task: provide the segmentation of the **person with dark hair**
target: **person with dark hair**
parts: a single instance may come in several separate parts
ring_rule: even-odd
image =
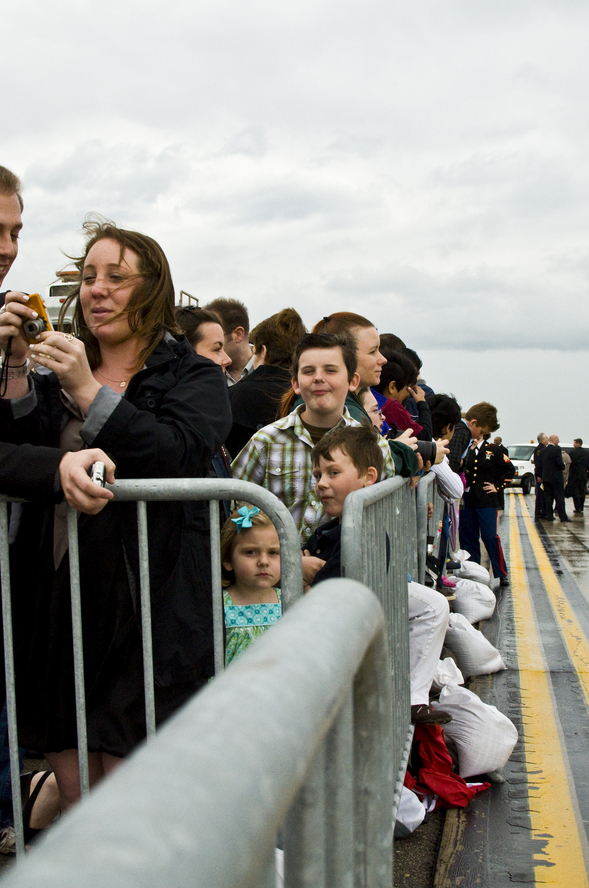
[[[325,579],[341,576],[341,523],[345,502],[349,494],[378,482],[383,472],[378,433],[371,425],[359,428],[340,427],[329,432],[316,444],[311,453],[314,476],[318,495],[330,520],[318,528],[309,541],[307,551],[310,556],[324,560],[325,564],[316,574],[311,585],[315,585]],[[411,698],[411,719],[413,723],[444,724],[451,720],[450,714],[442,710],[433,710],[429,705],[429,693],[444,641],[449,619],[448,602],[438,592],[411,581],[408,586],[409,639]]]
[[[224,371],[227,384],[230,387],[245,378],[254,369],[253,354],[249,341],[249,315],[246,307],[239,299],[217,298],[208,303],[204,308],[214,313],[219,317],[224,333],[224,347],[232,362]]]
[[[231,360],[224,348],[224,334],[219,318],[214,312],[195,306],[176,306],[175,313],[175,319],[178,326],[194,349],[196,353],[211,360],[224,370],[231,364]]]
[[[0,320],[0,343],[4,349],[12,338],[12,358],[24,363],[29,352],[35,371],[10,378],[0,405],[2,428],[15,440],[33,426],[38,429],[34,443],[70,448],[99,447],[114,458],[119,478],[204,477],[230,426],[229,400],[221,369],[198,355],[179,333],[174,318],[174,288],[167,259],[155,240],[107,222],[87,222],[85,253],[75,262],[82,276],[73,294],[73,333],[43,332],[31,348],[22,334],[22,321],[31,315],[24,296],[9,292]],[[72,649],[68,543],[64,514],[37,504],[24,505],[12,553],[14,626],[22,642],[17,648],[17,705],[21,743],[44,752],[56,774],[63,811],[79,799],[79,784]],[[135,602],[140,575],[135,505],[122,502],[78,521],[90,779],[94,785],[145,737],[144,695],[140,622]],[[147,505],[157,722],[161,722],[207,682],[214,669],[208,519],[206,504],[157,502]],[[39,541],[40,549],[33,558],[31,541]]]
[[[465,415],[471,436],[471,444],[463,461],[463,469],[466,479],[463,508],[460,518],[460,545],[469,552],[473,562],[480,563],[480,535],[490,557],[494,577],[499,578],[501,586],[509,586],[508,574],[500,538],[497,532],[497,493],[515,473],[509,457],[504,455],[497,446],[485,440],[499,427],[496,408],[487,402],[480,402],[469,409]]]
[[[394,334],[390,333],[380,334],[380,343],[381,349],[385,348],[390,351],[401,352],[406,348],[404,341]]]
[[[410,428],[419,440],[432,441],[432,429],[430,413],[423,390],[416,385],[417,377],[417,370],[410,359],[396,352],[390,352],[385,350],[387,361],[382,369],[380,381],[372,388],[387,400],[380,406],[388,425],[402,431]],[[409,395],[413,396],[417,404],[420,422],[416,422],[404,407],[403,403]]]
[[[574,441],[573,449],[570,453],[571,462],[568,482],[565,494],[567,497],[572,496],[574,505],[574,514],[583,514],[587,488],[587,480],[589,469],[589,451],[583,447],[583,440],[577,437]]]
[[[303,403],[286,416],[255,433],[248,443],[232,463],[234,478],[259,484],[275,494],[291,512],[303,544],[324,518],[324,510],[314,488],[310,455],[313,447],[330,429],[340,425],[353,426],[359,425],[344,406],[348,391],[357,389],[358,378],[354,345],[347,336],[311,333],[302,337],[293,353],[292,386],[296,394],[301,396]],[[386,475],[394,476],[394,468],[389,448],[385,440],[381,439]]]
[[[233,417],[233,426],[225,444],[232,455],[237,455],[244,447],[255,432],[277,419],[281,400],[284,394],[291,390],[291,367],[295,345],[307,331],[297,311],[293,308],[286,308],[260,322],[251,332],[250,339],[254,349],[254,368],[241,383],[230,388],[229,393]]]
[[[449,395],[441,394],[433,394],[425,398],[430,409],[432,425],[432,432],[435,439],[441,438],[448,439],[450,442],[456,426],[461,420],[461,410],[455,398]]]

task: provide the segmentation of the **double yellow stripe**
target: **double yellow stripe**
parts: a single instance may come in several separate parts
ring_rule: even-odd
[[[542,851],[535,855],[536,862],[535,871],[537,884],[585,888],[589,885],[583,852],[587,845],[585,835],[579,831],[576,805],[569,789],[569,776],[566,765],[566,753],[560,735],[560,727],[549,681],[547,667],[524,566],[515,510],[516,494],[506,497],[510,527],[510,569],[522,710],[524,748],[529,790],[529,806],[533,840],[542,842]],[[565,601],[560,586],[528,515],[525,523],[546,590],[555,610],[568,650],[575,650],[573,663],[582,665],[583,671],[580,675],[587,699],[588,689],[583,681],[589,661],[589,649],[585,639],[579,640],[580,633],[569,605]]]

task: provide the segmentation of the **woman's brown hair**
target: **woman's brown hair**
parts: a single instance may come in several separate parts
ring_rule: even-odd
[[[138,337],[146,343],[138,357],[138,368],[142,366],[167,331],[176,335],[180,333],[174,318],[174,308],[175,296],[171,273],[167,259],[162,249],[156,241],[144,234],[119,228],[111,221],[93,218],[87,218],[83,226],[87,239],[84,254],[73,259],[80,273],[80,281],[65,302],[60,312],[59,325],[63,330],[63,323],[69,307],[74,303],[73,332],[85,345],[90,366],[93,370],[100,364],[100,351],[98,341],[86,325],[79,298],[85,261],[91,248],[102,239],[114,240],[120,246],[120,263],[126,250],[131,250],[138,256],[139,273],[135,276],[137,282],[124,312],[127,316],[130,330],[129,338]]]
[[[263,320],[251,331],[249,340],[257,354],[262,347],[266,348],[264,363],[268,365],[277,365],[290,369],[295,345],[307,331],[299,314],[294,308],[286,308]]]
[[[322,318],[314,327],[312,333],[347,334],[353,333],[354,328],[371,328],[376,326],[366,318],[352,312],[347,312],[337,312]]]

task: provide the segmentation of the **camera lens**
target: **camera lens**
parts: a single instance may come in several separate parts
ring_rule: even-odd
[[[45,330],[46,326],[45,322],[41,317],[36,319],[32,319],[28,321],[24,324],[24,329],[26,336],[30,338],[34,338]]]

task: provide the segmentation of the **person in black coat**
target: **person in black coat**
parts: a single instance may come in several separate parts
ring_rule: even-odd
[[[562,522],[570,521],[566,514],[563,473],[565,466],[562,456],[558,435],[553,434],[548,439],[548,443],[541,459],[541,476],[540,480],[544,489],[546,501],[546,521],[554,521],[554,505]]]
[[[291,389],[291,367],[293,350],[297,342],[307,331],[298,313],[292,308],[286,308],[264,320],[251,331],[250,341],[254,349],[254,369],[243,379],[229,389],[229,395],[233,419],[232,427],[225,443],[231,456],[237,456],[256,432],[277,419],[282,396]]]
[[[87,226],[89,240],[79,264],[82,280],[73,295],[75,336],[45,332],[31,350],[35,374],[8,381],[6,397],[0,400],[0,424],[17,444],[26,430],[32,443],[58,447],[99,447],[113,458],[120,478],[161,478],[204,477],[230,426],[229,400],[221,369],[175,335],[174,290],[166,258],[153,239],[105,223]],[[138,602],[139,561],[135,504],[114,502],[96,516],[80,516],[79,527],[83,632],[91,783],[96,782],[145,737],[140,609]],[[12,553],[19,730],[23,744],[44,751],[57,776],[63,811],[79,797],[69,594],[69,558],[60,515],[51,506],[25,505]],[[206,504],[160,502],[147,505],[157,722],[161,722],[206,683],[213,671],[212,616],[208,518]],[[28,348],[19,332],[30,311],[20,294],[9,294],[0,321],[0,345],[11,335],[13,357],[23,360]]]
[[[536,522],[546,517],[546,507],[545,494],[541,484],[541,480],[542,474],[541,470],[543,453],[544,453],[548,442],[548,436],[544,433],[539,433],[537,437],[538,443],[533,453],[532,460],[534,465],[535,483],[535,512],[534,517]]]
[[[571,462],[568,481],[565,493],[565,496],[571,496],[573,499],[575,514],[583,514],[587,487],[587,480],[589,469],[589,451],[583,447],[583,440],[577,437],[574,441],[573,449],[570,453]]]

